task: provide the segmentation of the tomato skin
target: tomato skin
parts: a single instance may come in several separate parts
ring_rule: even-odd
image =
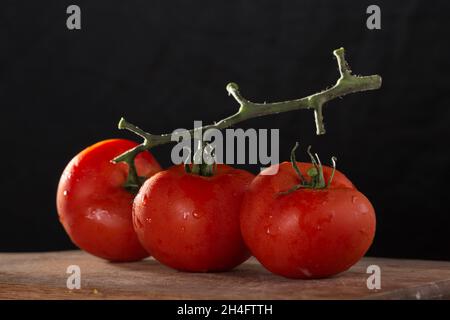
[[[325,189],[300,189],[284,196],[278,193],[288,190],[300,181],[288,161],[280,164],[277,175],[257,175],[247,192],[241,208],[241,227],[243,238],[254,256],[271,272],[290,278],[323,278],[345,271],[358,261],[366,252],[372,243],[375,232],[375,215],[373,207],[367,198],[355,188],[351,182],[341,173],[337,171],[329,188]],[[296,162],[304,175],[313,164]],[[324,166],[325,182],[329,179],[332,169]]]
[[[216,172],[213,177],[206,177],[185,173],[183,166],[174,166],[153,176],[145,182],[135,199],[133,209],[133,218],[135,230],[142,244],[152,255],[156,259],[162,263],[177,270],[193,272],[213,272],[230,270],[248,259],[250,255],[241,236],[239,219],[240,207],[245,191],[253,178],[252,174],[242,170],[238,170],[226,165],[218,164]]]
[[[113,164],[110,160],[138,144],[131,141],[120,139],[112,139],[99,142],[82,151],[72,159],[63,172],[57,189],[57,207],[60,221],[74,244],[80,248],[96,256],[112,261],[137,261],[149,255],[140,244],[132,226],[132,204],[134,196],[122,187],[127,178],[128,166],[123,163]],[[135,163],[139,175],[148,177],[161,170],[160,166],[149,152],[143,152],[136,157]]]

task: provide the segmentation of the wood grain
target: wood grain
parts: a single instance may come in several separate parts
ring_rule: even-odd
[[[292,280],[273,275],[260,266],[256,259],[251,259],[231,272],[202,274],[178,272],[163,266],[151,258],[139,262],[129,263],[109,263],[80,251],[42,253],[0,253],[0,299],[253,299],[450,299],[450,262],[387,259],[379,258],[365,258],[348,271],[329,279],[313,280]],[[381,267],[381,290],[369,290],[366,285],[368,275],[366,271],[367,267],[374,264]],[[81,289],[69,290],[66,286],[67,276],[66,270],[69,265],[78,265],[81,269]]]

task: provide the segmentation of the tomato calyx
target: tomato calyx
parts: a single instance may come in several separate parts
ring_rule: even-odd
[[[209,177],[213,176],[216,170],[216,166],[215,162],[214,164],[200,163],[202,164],[195,164],[189,165],[191,164],[185,164],[185,169],[186,173],[195,174],[200,176]]]
[[[213,176],[216,172],[217,166],[215,159],[214,147],[210,144],[204,145],[203,141],[199,141],[199,144],[197,150],[193,156],[193,164],[188,163],[186,161],[190,159],[190,155],[186,160],[184,167],[186,173],[195,174],[200,176],[209,177]]]
[[[326,183],[323,172],[323,167],[321,163],[320,159],[317,153],[313,155],[311,151],[311,146],[308,146],[307,151],[313,165],[306,173],[309,179],[305,178],[297,164],[295,152],[299,145],[297,141],[291,152],[291,156],[290,158],[291,164],[299,179],[300,183],[285,191],[278,193],[281,195],[286,195],[297,190],[301,188],[312,189],[325,189],[330,186],[334,176],[336,169],[336,164],[337,158],[333,156],[331,159],[333,169],[330,178]]]

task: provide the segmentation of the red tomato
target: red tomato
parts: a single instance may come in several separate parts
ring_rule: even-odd
[[[239,209],[245,191],[253,178],[252,174],[242,170],[238,170],[226,165],[219,164],[214,175],[209,177],[186,173],[182,165],[174,166],[167,170],[156,174],[145,182],[135,199],[133,209],[133,215],[134,227],[143,246],[161,263],[178,270],[195,272],[222,271],[230,270],[248,259],[249,253],[242,239],[239,220]]]
[[[128,261],[139,260],[149,255],[139,242],[132,225],[132,204],[134,196],[122,187],[127,178],[128,166],[123,163],[113,164],[110,160],[136,145],[133,141],[118,139],[102,141],[84,150],[73,158],[64,170],[59,183],[57,194],[57,207],[60,220],[71,239],[78,247],[96,256],[113,261]],[[150,153],[144,152],[136,157],[135,163],[139,176],[149,177],[162,169]]]
[[[375,216],[373,207],[367,198],[355,188],[351,182],[341,173],[336,171],[332,182],[328,188],[320,189],[301,188],[288,194],[281,194],[299,183],[299,178],[293,169],[290,162],[285,162],[280,165],[277,175],[263,175],[264,171],[254,179],[244,199],[241,210],[241,227],[243,238],[254,256],[271,272],[290,278],[318,278],[330,276],[346,270],[358,261],[366,252],[373,241],[375,230]],[[309,163],[296,162],[301,172],[306,173],[313,165]],[[329,180],[333,168],[323,166],[325,181]],[[310,182],[310,177],[305,178]]]

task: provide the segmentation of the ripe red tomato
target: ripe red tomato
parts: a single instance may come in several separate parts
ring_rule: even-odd
[[[277,175],[267,175],[263,172],[254,179],[244,199],[241,210],[241,229],[244,240],[254,256],[271,272],[290,278],[318,278],[330,276],[346,270],[358,261],[366,252],[373,241],[375,230],[375,216],[373,207],[367,198],[355,188],[351,182],[341,173],[336,171],[329,187],[320,189],[300,188],[287,194],[283,193],[299,183],[299,178],[289,162],[285,162],[280,165]],[[297,162],[300,171],[304,173],[314,166],[310,163]],[[323,166],[324,181],[329,181],[333,168]]]
[[[252,174],[242,170],[238,170],[226,165],[218,164],[216,172],[213,176],[208,177],[187,173],[182,165],[174,166],[167,170],[156,174],[145,182],[135,199],[133,209],[133,220],[135,229],[142,244],[155,259],[168,266],[178,270],[195,272],[220,271],[230,270],[248,259],[249,253],[242,239],[239,220],[239,209],[245,191],[253,178]]]
[[[130,261],[139,260],[149,255],[139,242],[132,225],[132,204],[134,196],[123,188],[129,168],[123,163],[113,164],[110,160],[136,145],[133,141],[118,139],[101,141],[84,150],[73,158],[64,170],[59,183],[57,194],[57,207],[60,220],[71,239],[78,247],[96,256],[113,261]],[[143,152],[137,156],[135,162],[138,175],[148,177],[161,170],[160,166],[149,152]]]

